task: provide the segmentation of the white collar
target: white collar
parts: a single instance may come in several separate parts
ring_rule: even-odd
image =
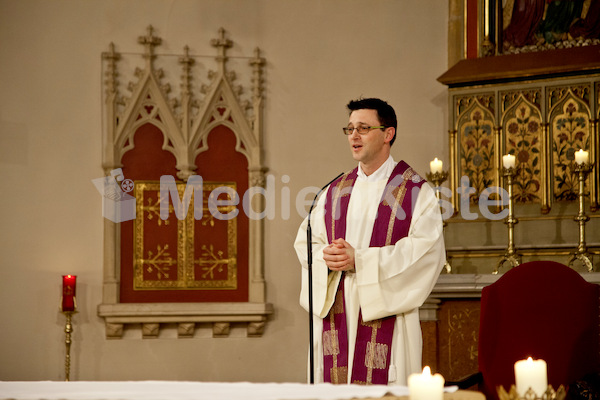
[[[388,180],[395,167],[397,163],[396,163],[391,155],[390,155],[386,161],[373,173],[367,176],[362,169],[361,163],[359,163],[357,181],[375,182],[381,180]]]

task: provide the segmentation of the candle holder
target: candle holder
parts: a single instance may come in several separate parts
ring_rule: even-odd
[[[425,174],[428,181],[432,182],[435,188],[441,187],[439,186],[448,179],[448,171],[439,171],[441,172],[430,173]],[[452,268],[448,260],[448,256],[447,255],[444,267],[447,273],[451,273]],[[435,190],[436,197],[439,203],[441,201],[440,190]],[[443,233],[447,225],[447,221],[443,220]]]
[[[66,349],[65,358],[65,381],[70,381],[70,369],[71,363],[70,350],[72,341],[71,336],[73,332],[72,315],[78,312],[74,310],[72,311],[61,311],[66,316],[65,331],[65,345]]]
[[[515,385],[512,385],[509,392],[507,393],[503,386],[498,386],[497,390],[498,396],[500,400],[564,400],[566,397],[566,389],[561,384],[556,392],[551,385],[548,385],[546,392],[539,396],[530,388],[526,392],[523,397],[520,397],[516,390]]]
[[[504,223],[508,226],[508,242],[507,249],[504,255],[497,265],[495,271],[494,269],[493,274],[498,274],[500,268],[508,261],[512,267],[520,266],[521,256],[517,253],[514,241],[514,225],[518,224],[518,219],[514,217],[513,204],[513,178],[516,174],[516,169],[512,167],[508,168],[503,168],[503,175],[507,178],[507,182],[509,199],[508,209],[509,213]]]
[[[579,243],[577,249],[570,257],[568,263],[569,267],[572,267],[574,262],[578,260],[587,268],[588,272],[592,272],[593,270],[592,256],[589,254],[585,238],[585,225],[590,219],[585,213],[585,205],[584,186],[587,175],[592,171],[593,167],[591,164],[585,163],[576,163],[572,168],[573,171],[578,174],[578,190],[579,210],[578,214],[574,219],[579,225]]]
[[[64,328],[65,334],[65,350],[66,348],[65,357],[65,381],[70,381],[70,372],[71,362],[70,351],[72,342],[71,335],[73,332],[72,315],[78,312],[75,310],[71,311],[61,311],[66,317],[65,330]]]

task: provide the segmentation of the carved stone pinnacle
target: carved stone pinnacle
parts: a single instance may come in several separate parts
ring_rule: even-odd
[[[230,39],[225,38],[225,29],[221,27],[219,30],[219,39],[212,39],[210,43],[214,47],[218,49],[219,54],[216,59],[221,63],[222,68],[226,59],[227,59],[226,54],[226,49],[232,47],[233,43]]]
[[[154,58],[154,47],[160,45],[163,40],[159,37],[154,36],[153,32],[154,30],[151,24],[147,28],[147,35],[138,37],[138,43],[139,43],[145,46],[145,53],[144,57],[149,59]]]

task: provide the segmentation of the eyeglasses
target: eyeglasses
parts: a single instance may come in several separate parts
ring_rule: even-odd
[[[371,130],[376,129],[383,129],[386,127],[384,126],[359,126],[355,127],[344,127],[342,128],[345,135],[350,135],[355,131],[353,130],[357,130],[358,133],[362,135],[369,133]]]

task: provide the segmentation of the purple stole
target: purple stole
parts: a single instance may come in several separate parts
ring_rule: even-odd
[[[370,247],[381,247],[395,244],[399,240],[408,235],[412,215],[413,203],[417,197],[412,195],[412,188],[420,188],[424,181],[408,164],[401,160],[394,169],[383,192],[371,238]],[[396,316],[392,315],[381,319],[367,322],[362,321],[362,314],[359,309],[359,321],[352,370],[351,383],[362,384],[387,384],[393,334]],[[348,382],[348,340],[344,299],[344,274],[343,272],[337,290],[334,303],[323,322],[324,381],[336,384],[344,384]],[[329,243],[336,238],[345,238],[347,209],[358,169],[355,168],[331,184],[328,190],[325,206],[325,221]]]

